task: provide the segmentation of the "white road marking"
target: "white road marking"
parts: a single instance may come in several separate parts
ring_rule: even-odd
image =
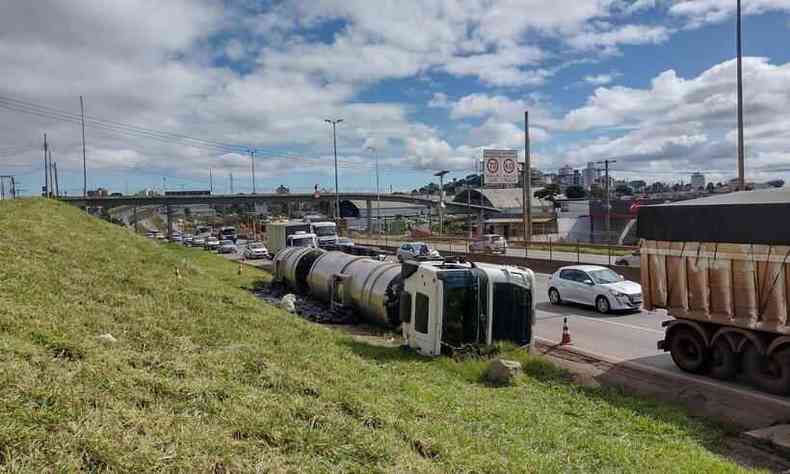
[[[664,331],[657,330],[648,328],[616,322],[607,320],[589,317],[578,315],[569,315],[569,317],[574,318],[578,318],[586,320],[614,325],[623,327],[631,329],[635,329],[647,332],[664,335]]]

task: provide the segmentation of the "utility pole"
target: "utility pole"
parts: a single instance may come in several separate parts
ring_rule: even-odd
[[[43,147],[44,153],[44,185],[42,190],[42,194],[47,197],[49,193],[49,181],[48,176],[49,178],[48,167],[48,149],[47,136],[44,132],[44,143]]]
[[[336,128],[337,124],[342,123],[344,119],[329,120],[331,119],[325,119],[325,123],[326,122],[332,125],[333,137],[334,163],[335,184],[336,206],[336,214],[335,219],[341,219],[339,194],[338,173],[337,148],[336,135]]]
[[[745,190],[745,184],[743,124],[743,101],[742,78],[742,55],[741,32],[741,0],[737,0],[737,37],[736,41],[737,45],[737,104],[738,126],[738,190],[741,191]]]
[[[381,234],[381,210],[380,205],[381,201],[380,197],[379,176],[379,168],[378,155],[374,147],[368,147],[368,150],[373,152],[375,160],[376,178],[376,184],[377,206],[377,221],[379,224],[380,232]]]
[[[252,194],[256,194],[256,186],[254,161],[255,151],[254,149],[250,149],[249,152],[250,152],[251,162],[251,168],[252,190]]]
[[[59,189],[59,180],[56,161],[52,166],[53,166],[54,175],[55,181],[55,194],[58,198],[60,196]]]
[[[616,163],[616,160],[605,160],[596,162],[596,164],[604,164],[605,168],[605,185],[604,189],[605,195],[605,205],[606,209],[605,222],[606,235],[607,243],[610,243],[611,234],[611,215],[610,192],[609,167],[610,164]]]
[[[229,174],[230,188],[230,194],[233,195],[234,193],[234,189],[233,174],[231,173]]]
[[[209,169],[210,175],[210,194],[213,194],[213,177],[212,170],[211,168]]]
[[[49,197],[53,197],[56,193],[56,188],[53,170],[53,163],[52,159],[51,152],[52,147],[50,145],[48,155],[48,166],[49,180],[50,188],[48,193]]]
[[[85,122],[84,101],[83,96],[80,96],[81,117],[82,129],[82,140],[83,162],[83,197],[87,197],[87,178],[86,155],[85,132]]]
[[[439,204],[440,230],[439,234],[442,235],[443,233],[443,225],[444,203],[444,197],[443,180],[443,176],[450,172],[447,170],[443,170],[434,174],[434,176],[438,176],[440,179],[440,200]]]
[[[162,179],[162,195],[165,196],[167,191],[166,184],[166,177],[163,176]]]
[[[525,157],[523,173],[523,194],[522,198],[523,202],[523,215],[524,237],[525,243],[531,242],[532,230],[531,189],[531,170],[530,147],[529,126],[528,111],[525,111],[524,116],[525,138]],[[525,246],[525,253],[529,249]]]

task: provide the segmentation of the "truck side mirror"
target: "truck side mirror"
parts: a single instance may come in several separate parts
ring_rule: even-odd
[[[400,318],[401,322],[406,323],[411,323],[411,315],[412,301],[411,294],[402,290],[399,304],[400,304],[399,308]]]

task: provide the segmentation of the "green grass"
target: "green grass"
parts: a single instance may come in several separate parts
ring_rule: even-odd
[[[689,418],[677,409],[624,395],[614,390],[584,388],[571,384],[563,371],[510,347],[505,354],[525,363],[525,374],[513,387],[493,388],[480,383],[483,360],[424,359],[395,348],[369,346],[335,331],[303,321],[257,300],[246,290],[265,275],[249,269],[239,276],[233,263],[199,250],[159,244],[90,217],[72,207],[36,198],[0,203],[0,471],[255,472],[736,472],[739,468],[708,450],[725,436],[720,428]],[[119,341],[106,344],[95,337],[109,332]]]

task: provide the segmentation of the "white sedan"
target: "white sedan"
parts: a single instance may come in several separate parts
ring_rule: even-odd
[[[607,313],[614,310],[639,310],[642,302],[642,289],[640,284],[626,280],[620,275],[606,267],[589,265],[575,265],[561,268],[550,276],[548,294],[551,304],[559,304],[563,302],[571,302],[593,306],[601,313]]]

